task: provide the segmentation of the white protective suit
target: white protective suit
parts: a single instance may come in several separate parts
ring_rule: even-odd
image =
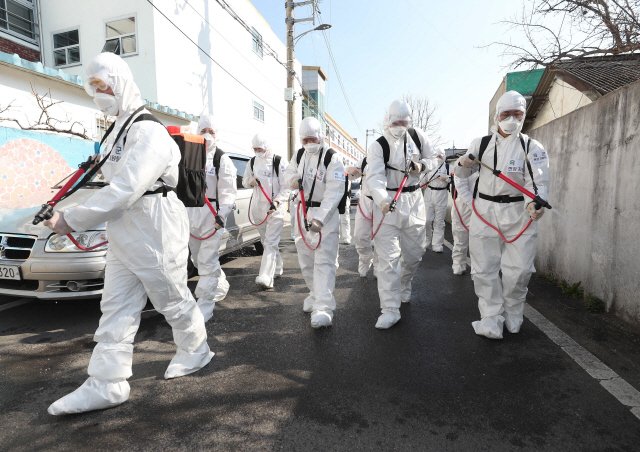
[[[472,175],[463,179],[454,174],[454,181],[456,198],[456,202],[452,209],[452,232],[454,241],[452,253],[453,266],[452,264],[453,274],[460,275],[466,271],[469,246],[469,232],[465,227],[469,228],[472,212],[472,208],[471,204],[475,182],[478,177],[478,173],[473,173]]]
[[[365,181],[367,169],[366,159],[364,159],[355,166],[362,173],[359,203],[356,209],[355,217],[354,240],[356,250],[359,256],[359,260],[358,271],[360,276],[364,278],[373,264],[374,270],[378,259],[373,246],[372,233],[372,222],[373,200]]]
[[[392,200],[403,179],[407,158],[421,166],[421,173],[416,175],[410,174],[394,211],[386,215],[374,240],[377,255],[379,260],[376,268],[380,301],[382,312],[375,327],[383,329],[391,327],[400,319],[399,309],[402,302],[409,302],[411,295],[411,283],[416,270],[426,249],[426,239],[425,230],[426,214],[421,192],[418,185],[421,178],[426,172],[436,168],[436,152],[423,131],[416,129],[422,146],[420,151],[407,132],[398,139],[393,136],[390,127],[385,127],[384,136],[390,147],[390,157],[388,165],[396,169],[385,168],[383,149],[379,142],[375,141],[370,145],[367,155],[368,164],[365,184],[373,197],[374,202],[373,217],[373,230],[377,229],[382,217],[381,205]],[[405,101],[397,100],[390,105],[385,125],[398,121],[407,121],[411,123],[411,109]],[[407,143],[407,155],[405,158],[404,147],[405,139]],[[416,187],[415,191],[407,191]]]
[[[287,207],[287,203],[290,191],[285,182],[285,162],[281,160],[277,175],[274,166],[274,154],[265,138],[259,134],[253,137],[252,147],[264,149],[264,153],[255,157],[253,171],[250,164],[247,164],[242,183],[245,188],[253,188],[250,214],[253,222],[257,224],[264,220],[270,208],[270,204],[259,187],[252,187],[249,183],[250,178],[257,178],[268,195],[277,205],[277,210],[268,217],[265,222],[257,226],[264,250],[259,273],[256,283],[266,288],[273,288],[274,276],[279,277],[283,272],[283,261],[279,251],[280,238],[284,223]]]
[[[503,323],[511,333],[519,332],[523,319],[524,304],[527,293],[527,287],[531,274],[535,271],[534,260],[537,244],[537,225],[535,221],[520,238],[512,243],[505,243],[495,231],[485,224],[474,213],[470,222],[470,251],[475,292],[479,299],[479,308],[482,320],[472,323],[477,334],[496,339],[502,338]],[[496,112],[496,125],[492,129],[492,138],[482,158],[482,162],[499,170],[519,184],[534,193],[534,182],[541,197],[547,201],[549,182],[549,163],[547,153],[540,143],[520,133],[524,118],[515,133],[505,138],[498,133],[498,117],[501,112],[518,109],[526,112],[526,100],[515,91],[509,91],[498,100]],[[455,174],[461,178],[469,177],[473,173],[479,171],[478,195],[475,202],[476,211],[487,221],[499,229],[507,239],[512,239],[522,230],[530,218],[525,206],[531,201],[527,196],[523,202],[499,203],[480,198],[480,194],[492,196],[522,196],[520,192],[492,174],[489,170],[474,162],[472,169],[456,165]],[[478,156],[481,139],[477,139],[471,143],[467,154]],[[528,153],[522,147],[520,137],[529,142]],[[525,158],[530,162],[534,180],[530,177]]]
[[[191,236],[189,244],[194,264],[198,269],[199,279],[195,292],[199,306],[206,321],[212,318],[215,304],[225,298],[229,289],[229,284],[219,262],[219,254],[224,228],[219,229],[213,236],[205,240],[198,240],[192,236],[201,238],[208,237],[215,229],[215,217],[206,203],[203,207],[188,208]],[[220,175],[214,166],[214,157],[217,149],[216,140],[206,140],[207,147],[206,170],[206,195],[225,223],[234,206],[237,194],[237,169],[227,154],[221,156],[220,163]],[[203,129],[208,128],[212,129],[217,137],[218,132],[213,115],[203,113],[198,123],[198,130],[201,134]]]
[[[445,224],[445,220],[448,202],[448,189],[451,179],[450,173],[451,171],[449,164],[439,159],[438,166],[425,177],[425,182],[429,181],[424,191],[424,198],[426,213],[426,230],[427,248],[431,243],[433,252],[443,252]],[[438,149],[437,153],[444,159],[444,151]],[[446,177],[447,181],[440,180],[440,177]]]
[[[47,411],[51,414],[75,413],[116,406],[128,400],[130,387],[127,380],[132,374],[133,341],[141,320],[141,314],[148,297],[156,310],[163,315],[172,328],[174,341],[178,349],[165,374],[165,378],[172,378],[192,373],[209,363],[213,355],[208,346],[204,320],[187,286],[187,245],[188,221],[186,209],[174,192],[143,195],[148,191],[161,187],[160,177],[169,188],[178,184],[178,165],[181,157],[179,148],[162,125],[151,121],[143,121],[133,124],[119,142],[114,142],[122,126],[143,103],[129,67],[120,57],[110,53],[101,53],[88,64],[87,73],[89,77],[100,77],[114,92],[119,112],[114,128],[105,143],[103,155],[113,151],[101,170],[109,185],[99,190],[86,203],[64,210],[64,218],[75,231],[88,231],[106,222],[109,242],[101,307],[102,315],[94,339],[98,343],[93,351],[88,368],[89,377],[80,388],[52,404]],[[135,115],[149,113],[144,109]]]
[[[307,204],[309,221],[316,219],[322,222],[322,240],[317,250],[312,251],[305,244],[296,225],[296,245],[301,270],[310,293],[304,301],[303,310],[311,313],[311,324],[314,328],[331,325],[336,305],[334,294],[338,248],[338,239],[339,217],[337,207],[344,193],[345,171],[341,160],[337,152],[333,155],[327,168],[323,165],[325,154],[329,148],[325,143],[321,124],[315,118],[309,117],[300,122],[300,139],[311,137],[319,138],[320,146],[314,153],[306,149],[298,165],[295,154],[284,173],[287,187],[294,181],[303,179],[303,189]],[[301,208],[297,220],[301,223],[302,231],[306,233],[304,226],[304,215]],[[314,179],[316,181],[312,199],[309,199]],[[300,194],[293,207],[297,210],[300,199]]]
[[[339,229],[340,243],[347,245],[350,245],[351,241],[350,220],[350,199],[347,200],[346,210],[344,214],[340,214],[340,227]]]

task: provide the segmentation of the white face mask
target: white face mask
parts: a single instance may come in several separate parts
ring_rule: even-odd
[[[96,93],[93,100],[100,110],[106,115],[115,116],[118,114],[119,110],[115,96],[104,93]]]
[[[215,147],[216,145],[216,138],[212,135],[208,133],[206,133],[202,135],[206,142],[208,148],[209,147]]]
[[[262,149],[264,150],[256,151],[254,148],[254,150],[256,157],[261,158],[265,156],[266,152],[266,150]]]
[[[314,154],[318,152],[320,150],[321,146],[320,144],[316,143],[307,143],[309,144],[304,144],[303,146],[305,150],[306,151],[312,154]]]
[[[393,126],[395,127],[390,127],[390,133],[397,139],[401,138],[405,133],[407,129],[406,127],[400,126]]]
[[[518,121],[515,117],[511,116],[505,120],[499,122],[500,129],[507,135],[511,135],[517,132],[522,125],[522,121]]]

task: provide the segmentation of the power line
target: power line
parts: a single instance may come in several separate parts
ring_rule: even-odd
[[[342,92],[353,119],[360,132],[364,133],[362,128],[359,123],[356,117],[345,89],[336,63],[334,58],[329,40],[328,40],[326,32],[323,30],[322,32],[328,51],[330,59],[334,69]],[[321,14],[319,10],[317,10],[318,15],[321,20]]]
[[[159,9],[153,3],[151,0],[146,1],[157,11],[170,23],[193,44],[205,55],[213,62],[232,78],[254,96],[266,105],[282,116],[286,116],[284,114],[261,98],[261,97],[245,85],[226,69],[219,63],[210,55],[203,49],[170,19]]]

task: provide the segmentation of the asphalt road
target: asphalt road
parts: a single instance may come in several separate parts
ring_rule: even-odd
[[[527,319],[519,335],[506,334],[501,342],[475,336],[470,323],[479,318],[470,275],[454,276],[451,271],[451,252],[446,248],[444,254],[426,253],[416,276],[411,304],[402,307],[402,320],[387,332],[373,328],[379,314],[376,279],[357,276],[357,254],[353,246],[341,246],[335,298],[339,301],[332,328],[313,331],[301,305],[307,291],[299,270],[295,248],[286,227],[281,245],[286,270],[273,291],[259,291],[254,283],[261,258],[248,250],[224,259],[224,269],[232,286],[227,299],[217,305],[213,320],[207,324],[210,346],[217,353],[210,366],[191,376],[165,382],[162,376],[175,351],[170,330],[163,318],[148,305],[136,341],[130,401],[114,409],[56,418],[46,413],[48,405],[84,382],[100,313],[97,301],[31,302],[0,312],[0,451],[108,450],[323,451],[381,450],[530,451],[555,450],[572,451],[639,450],[640,420]],[[639,381],[638,331],[617,322],[612,315],[586,317],[565,312],[558,304],[578,311],[557,290],[539,278],[532,281],[532,304],[636,387]],[[3,298],[0,304],[15,301]]]

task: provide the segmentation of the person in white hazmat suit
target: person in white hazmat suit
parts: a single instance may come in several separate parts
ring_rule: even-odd
[[[373,247],[372,232],[372,223],[373,199],[365,183],[365,173],[367,165],[366,156],[362,161],[358,162],[356,166],[350,167],[346,170],[351,181],[361,177],[359,202],[355,215],[355,223],[353,239],[355,243],[355,247],[359,257],[358,270],[360,277],[365,278],[370,268],[376,265],[377,261],[377,256]]]
[[[155,309],[162,314],[173,329],[173,337],[178,349],[165,373],[167,379],[194,373],[209,363],[213,355],[209,348],[203,317],[187,285],[187,249],[188,220],[186,209],[173,190],[178,184],[178,165],[182,156],[177,145],[162,125],[151,120],[134,121],[141,115],[150,113],[144,109],[140,93],[127,64],[119,57],[111,53],[101,53],[88,64],[85,87],[103,113],[117,117],[115,124],[105,143],[104,154],[109,156],[100,171],[110,184],[99,190],[85,203],[57,212],[45,224],[61,236],[73,231],[88,231],[105,222],[109,241],[101,306],[102,315],[94,339],[97,343],[88,366],[89,378],[75,391],[53,403],[47,410],[52,415],[84,412],[116,406],[128,400],[130,389],[127,380],[132,374],[133,341],[141,320],[141,313],[149,298]]]
[[[419,182],[426,172],[436,168],[436,152],[423,131],[415,129],[419,143],[415,143],[408,130],[412,121],[412,109],[404,100],[395,100],[389,108],[383,136],[371,144],[367,153],[368,167],[365,183],[373,198],[374,203],[373,216],[373,227],[375,231],[383,217],[383,222],[373,241],[379,261],[376,270],[378,281],[378,288],[382,312],[376,324],[376,328],[388,329],[400,320],[400,310],[401,302],[410,302],[412,279],[426,249],[426,235],[425,231],[426,213]],[[394,211],[390,211],[393,199],[403,179],[406,169],[410,169],[407,182],[399,198]],[[385,140],[389,147],[389,161],[385,162],[383,144]]]
[[[477,139],[471,143],[467,153],[459,159],[455,172],[458,177],[465,178],[479,171],[475,207],[478,214],[501,231],[508,240],[515,238],[531,218],[535,221],[515,242],[507,243],[474,213],[470,222],[470,252],[475,292],[479,299],[480,320],[472,323],[476,334],[495,339],[502,339],[504,324],[511,333],[519,332],[523,319],[524,304],[527,293],[527,286],[534,269],[534,260],[537,244],[537,221],[542,217],[544,209],[536,210],[534,202],[467,156],[471,154],[479,158],[482,139]],[[549,160],[547,152],[540,143],[521,133],[525,118],[526,104],[525,98],[515,91],[509,91],[499,99],[489,142],[480,160],[503,173],[543,199],[548,199],[549,176]]]
[[[432,251],[439,253],[443,253],[445,224],[445,220],[448,202],[448,189],[451,180],[449,164],[445,162],[445,152],[437,149],[438,167],[427,174],[426,179],[428,183],[424,191],[424,200],[426,211],[426,231],[427,247],[432,244]]]
[[[478,177],[477,172],[466,178],[461,178],[454,174],[455,200],[455,205],[452,209],[452,231],[454,242],[452,252],[452,257],[453,263],[452,267],[454,275],[461,275],[465,273],[467,265],[467,259],[469,247],[469,231],[465,228],[469,228],[472,212],[472,205],[471,205],[475,182]]]
[[[325,145],[323,129],[319,121],[312,117],[307,117],[301,122],[299,130],[304,150],[298,164],[297,158],[299,151],[292,158],[285,173],[286,184],[293,189],[299,189],[299,180],[302,179],[303,190],[308,211],[307,215],[311,225],[311,231],[315,233],[322,231],[322,239],[318,248],[314,251],[308,248],[300,234],[296,224],[296,245],[300,267],[310,293],[303,303],[303,310],[311,313],[311,326],[315,328],[326,327],[332,324],[336,303],[333,293],[335,288],[336,270],[336,263],[338,255],[338,234],[339,222],[338,205],[344,193],[345,176],[344,167],[338,154]],[[304,226],[304,213],[301,207],[296,220],[301,223],[302,232],[306,233]],[[323,165],[328,152],[333,153],[327,166]],[[300,199],[300,193],[293,208],[297,209]]]
[[[251,163],[246,166],[242,183],[245,188],[253,188],[253,198],[250,212],[252,221],[257,224],[262,222],[266,217],[266,221],[257,227],[264,249],[259,273],[255,280],[256,284],[264,288],[273,288],[274,278],[283,275],[283,261],[279,251],[280,236],[284,225],[284,220],[290,191],[285,182],[285,164],[281,162],[279,156],[275,156],[265,137],[260,134],[253,136],[252,144],[255,156]],[[271,206],[269,202],[258,185],[258,180],[275,205]]]
[[[230,287],[219,261],[219,251],[224,231],[224,227],[216,222],[214,216],[207,204],[201,207],[188,208],[191,236],[189,244],[194,264],[198,269],[199,279],[194,293],[198,299],[198,305],[204,316],[206,322],[212,318],[216,302],[222,301],[226,296]],[[232,211],[237,195],[237,170],[228,155],[224,154],[217,145],[218,137],[218,131],[213,114],[202,113],[198,125],[199,132],[205,139],[207,148],[206,165],[206,196],[214,207],[224,223]],[[216,229],[217,231],[213,236],[209,237]]]

